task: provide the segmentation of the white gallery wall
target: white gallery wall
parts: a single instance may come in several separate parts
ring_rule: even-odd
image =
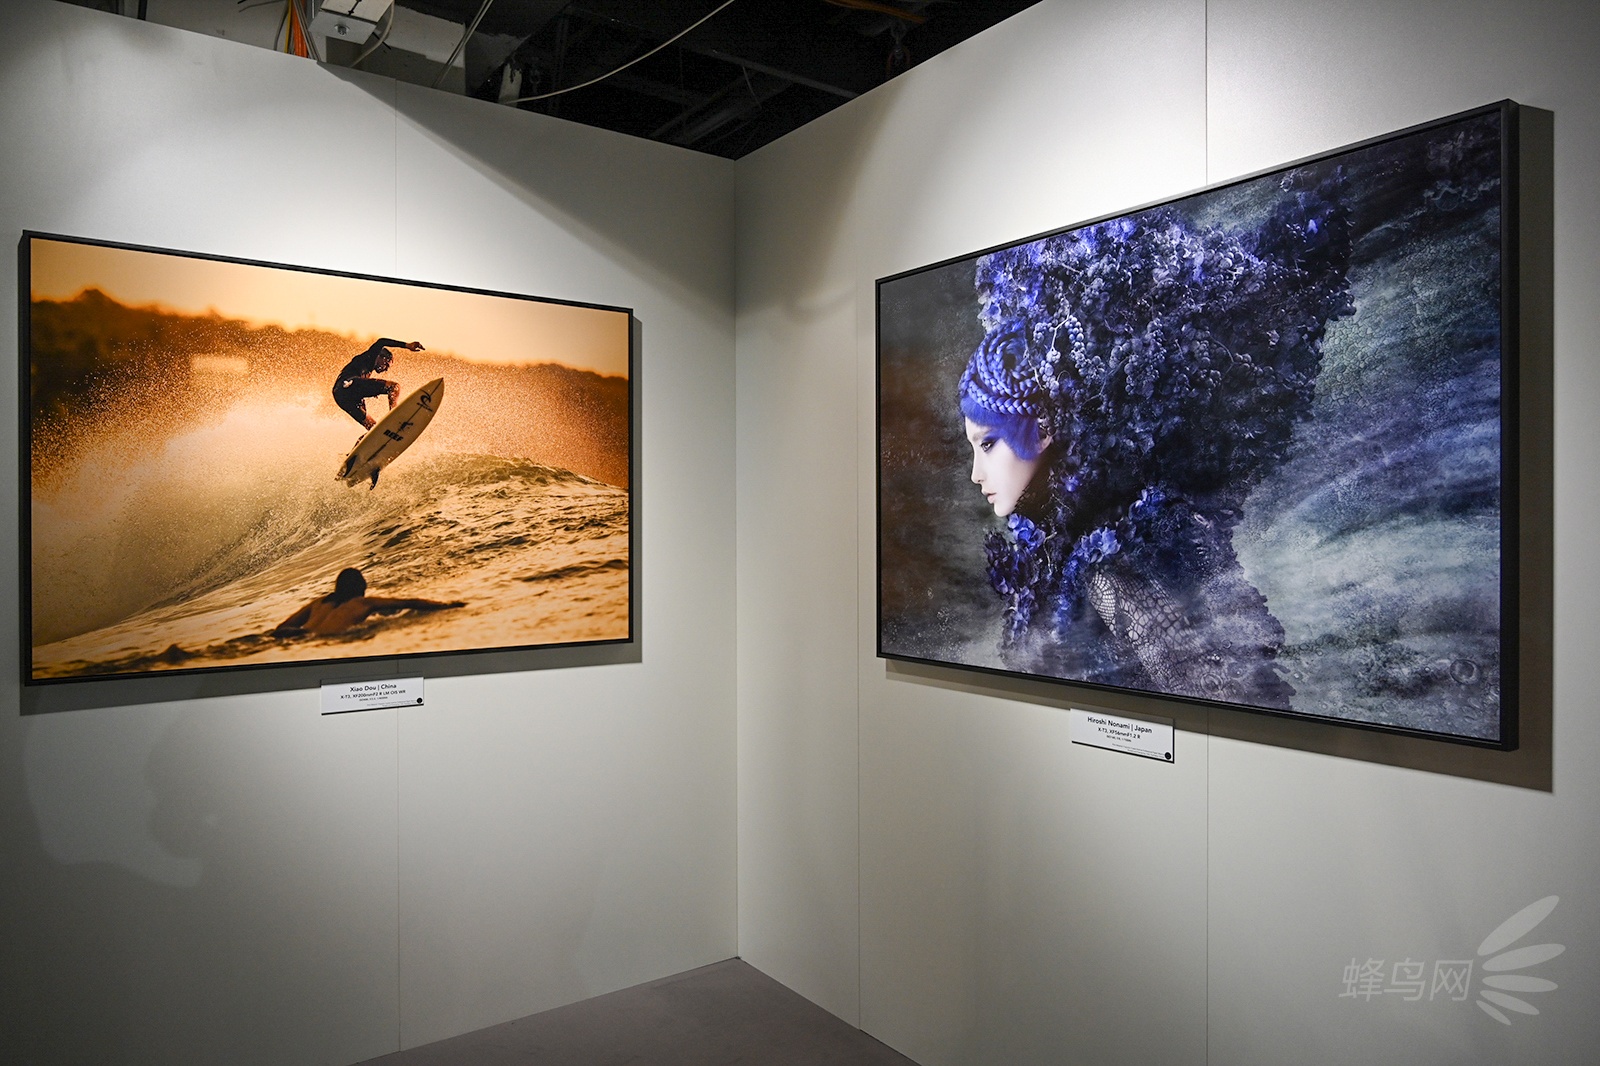
[[[1600,22],[1591,3],[1256,0],[1047,0],[738,163],[738,488],[740,948],[745,959],[928,1066],[977,1063],[1590,1063],[1600,1044],[1600,665],[1594,657],[1600,577],[1588,563],[1600,494],[1600,303]],[[1157,199],[1507,97],[1533,107],[1525,343],[1533,394],[1528,401],[1528,664],[1523,748],[1514,755],[885,662],[875,657],[874,279]],[[1553,895],[1560,902],[1524,943],[1557,942],[1567,950],[1530,971],[1559,985],[1505,1026],[1465,997],[1341,996],[1349,963],[1414,964],[1474,960],[1488,933],[1523,907]],[[1068,744],[1066,707],[1101,707],[1176,719],[1177,761],[1169,766]]]
[[[0,4],[0,233],[28,229],[629,306],[637,316],[638,648],[445,659],[19,690],[16,662],[0,660],[0,1061],[349,1063],[736,954],[922,1063],[1586,1063],[1600,1044],[1600,683],[1590,549],[1600,493],[1600,309],[1600,24],[1587,1],[1048,0],[736,164],[47,0]],[[1553,533],[1527,538],[1555,591],[1523,619],[1556,635],[1535,661],[1523,751],[1510,755],[882,662],[874,650],[873,279],[1159,198],[1506,96],[1548,115],[1544,181],[1554,207],[1530,245],[1530,339],[1555,384],[1529,407],[1554,452],[1533,460],[1531,496],[1553,498]],[[1560,986],[1506,1027],[1466,1000],[1340,997],[1349,962],[1472,959],[1488,932],[1522,906],[1559,895],[1536,937],[1567,947],[1537,971]],[[1066,707],[1095,706],[1177,719],[1177,761],[1170,767],[1067,744]],[[424,710],[319,717],[318,682],[381,673],[428,676]],[[16,523],[0,523],[0,556],[17,557]],[[0,496],[17,493],[15,453],[0,469]],[[18,644],[17,618],[0,610],[0,643]],[[16,336],[0,330],[0,360],[15,368]],[[0,410],[15,419],[14,371]]]
[[[14,241],[26,229],[633,307],[636,315],[637,647],[440,659],[20,690],[14,651],[0,669],[0,1061],[346,1064],[735,955],[733,171],[732,163],[214,39],[43,0],[0,5],[0,229]],[[320,680],[426,674],[426,708],[319,717]],[[16,499],[17,335],[0,330],[5,451],[0,495]],[[0,610],[0,645],[17,648],[17,612]],[[0,554],[16,559],[16,521],[0,522]],[[15,292],[15,256],[0,271]]]

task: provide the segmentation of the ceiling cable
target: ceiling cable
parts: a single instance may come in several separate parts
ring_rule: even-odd
[[[277,50],[277,43],[279,34],[284,34],[284,52],[289,51],[287,30],[290,16],[291,5],[286,3],[283,15],[273,36],[273,49]]]
[[[719,6],[680,32],[649,51],[605,74],[573,86],[540,94],[516,98],[505,102],[509,106],[546,99],[588,87],[611,77],[648,58],[672,44],[732,4],[735,0],[725,0]]]
[[[385,43],[393,28],[395,19],[395,5],[391,4],[388,10],[388,20],[382,32],[375,42],[362,51],[351,64],[351,68],[359,68],[362,63]]]
[[[452,67],[456,59],[461,53],[470,38],[476,31],[479,24],[493,3],[493,0],[484,0],[476,15],[467,27],[465,32],[446,61],[432,84],[432,88],[438,88]]]
[[[309,58],[316,62],[321,63],[322,61],[314,42],[301,0],[291,0],[295,10],[300,37],[306,48]]]

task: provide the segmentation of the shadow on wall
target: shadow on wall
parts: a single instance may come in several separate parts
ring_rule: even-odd
[[[297,789],[295,782],[339,773],[348,745],[312,751],[295,744],[296,729],[256,729],[248,758],[227,757],[239,734],[230,711],[213,708],[184,711],[161,707],[19,721],[18,764],[4,768],[5,809],[20,813],[5,850],[7,915],[0,1059],[10,1062],[179,1062],[312,1061],[335,1050],[351,1061],[392,1047],[395,1026],[393,870],[383,885],[358,873],[374,865],[348,854],[373,819],[333,817],[314,809],[318,789]],[[382,853],[392,840],[365,847]]]
[[[776,308],[799,322],[821,320],[857,298],[858,276],[865,266],[855,245],[870,234],[853,233],[851,214],[875,153],[890,129],[889,122],[905,86],[893,80],[848,103],[789,136],[802,139],[818,137],[831,124],[848,123],[849,138],[827,140],[827,151],[816,153],[786,151],[783,147],[759,149],[739,162],[740,181],[737,223],[739,308],[741,316]],[[931,158],[937,146],[924,145]],[[888,203],[901,203],[901,198],[888,197]]]
[[[631,644],[590,647],[559,647],[504,651],[469,652],[453,655],[300,665],[275,665],[210,673],[171,676],[159,674],[117,680],[81,681],[20,689],[20,712],[23,716],[100,708],[121,708],[269,692],[285,692],[318,688],[324,684],[402,676],[433,678],[536,671],[642,662],[638,617],[640,597],[635,593],[635,641]]]
[[[1199,50],[1185,43],[1200,26],[1168,11],[1155,18],[1145,6],[1037,4],[823,116],[787,137],[740,159],[739,292],[741,314],[773,309],[810,320],[803,298],[844,288],[843,299],[856,302],[871,280],[1146,200],[1163,198],[1203,180],[1199,108],[1173,110],[1172,80],[1191,77],[1199,90],[1204,64]],[[1025,97],[1042,100],[1037,110],[1014,105]]]
[[[467,163],[538,216],[572,236],[570,249],[530,243],[520,258],[546,274],[562,277],[575,273],[560,259],[576,248],[638,278],[655,291],[677,295],[700,316],[731,319],[733,284],[731,261],[733,164],[728,161],[656,145],[539,115],[513,115],[482,110],[500,106],[341,68],[323,67],[329,76],[345,81],[394,107],[401,122],[401,150],[403,154],[407,122],[451,159]],[[465,199],[442,185],[432,185],[422,193],[432,197],[427,218],[404,219],[414,240],[401,240],[400,255],[432,259],[431,252],[470,262],[476,251],[462,249],[452,224],[454,204]],[[565,291],[537,294],[565,299],[619,302],[615,294]],[[696,239],[684,240],[685,204],[706,218]],[[647,182],[640,179],[641,151],[653,153]],[[400,155],[402,189],[410,166],[417,162]],[[474,122],[474,116],[499,119],[495,124]],[[514,137],[508,134],[520,119],[525,121]],[[472,284],[471,278],[453,278],[457,283]]]
[[[1554,116],[1550,111],[1521,107],[1520,300],[1519,469],[1506,475],[1518,488],[1519,587],[1507,605],[1515,605],[1519,643],[1517,697],[1520,736],[1518,750],[1509,753],[1306,722],[1223,711],[1211,716],[1212,734],[1546,791],[1553,791],[1554,445]]]

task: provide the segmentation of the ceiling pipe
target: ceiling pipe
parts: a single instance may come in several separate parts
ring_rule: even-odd
[[[463,49],[492,5],[493,0],[483,0],[482,5],[457,44],[432,84],[432,88],[437,89],[445,78]]]
[[[376,40],[365,48],[351,64],[352,68],[359,68],[361,64],[375,52],[384,45],[393,28],[395,19],[395,5],[391,4],[388,10],[388,20],[381,33]]]
[[[672,37],[639,56],[606,73],[579,84],[545,93],[521,97],[504,102],[513,106],[563,95],[595,84],[613,76],[654,55],[675,42],[732,4],[735,0],[725,0],[719,6]]]

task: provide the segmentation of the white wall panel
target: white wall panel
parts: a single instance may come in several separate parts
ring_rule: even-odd
[[[0,1045],[15,1062],[287,1063],[356,1061],[393,1048],[397,1024],[394,718],[388,714],[320,718],[314,693],[203,698],[200,686],[166,686],[189,689],[167,702],[46,711],[60,701],[53,692],[24,703],[42,713],[8,721],[6,908],[5,1025]]]
[[[740,953],[747,961],[847,1020],[857,1022],[856,701],[853,655],[856,638],[856,415],[855,310],[848,267],[855,246],[838,225],[839,192],[854,177],[850,161],[831,151],[761,156],[756,179],[742,168],[739,209],[738,456],[738,710]]]
[[[1197,2],[1039,5],[740,162],[739,248],[741,953],[751,962],[923,1062],[1055,1062],[1075,1048],[1093,1061],[1194,1061],[1203,1051],[1205,746],[1187,735],[1179,767],[1122,766],[1131,759],[1067,748],[1063,702],[1047,708],[983,698],[958,682],[892,671],[874,657],[873,278],[1200,185],[1203,181],[1203,7]],[[1115,903],[1133,885],[1165,935],[1140,945],[1118,935],[1135,917]],[[1149,1024],[1128,1030],[1131,1003],[1158,990]]]
[[[1213,180],[1507,97],[1554,114],[1554,294],[1535,281],[1525,294],[1531,316],[1554,314],[1555,702],[1529,705],[1524,751],[1513,756],[1448,749],[1422,755],[1423,743],[1368,736],[1348,746],[1387,766],[1232,739],[1213,739],[1210,818],[1212,1061],[1235,1063],[1394,1061],[1413,1063],[1592,1062],[1600,1025],[1591,1007],[1600,997],[1600,799],[1592,767],[1600,756],[1600,731],[1589,696],[1600,683],[1593,651],[1597,577],[1588,562],[1600,489],[1593,407],[1600,398],[1600,322],[1592,295],[1600,281],[1600,228],[1593,208],[1600,169],[1600,20],[1586,3],[1362,3],[1342,5],[1212,0],[1210,21],[1210,170]],[[1473,959],[1487,933],[1522,907],[1552,894],[1561,898],[1554,912],[1523,943],[1562,942],[1566,953],[1528,971],[1561,987],[1522,997],[1542,1011],[1504,1026],[1476,1007],[1480,985],[1464,1000],[1344,997],[1343,968],[1353,961],[1383,960],[1386,986],[1406,959],[1427,962],[1430,982],[1438,959]],[[1480,780],[1475,767],[1536,766],[1542,756],[1551,783],[1517,787]]]
[[[16,658],[9,653],[0,667],[0,821],[6,842],[0,894],[6,956],[0,967],[0,1057],[19,1062],[348,1062],[393,1048],[397,1030],[395,720],[388,714],[322,720],[312,692],[262,693],[205,679],[19,691]],[[394,119],[383,86],[374,94],[273,54],[54,3],[17,3],[0,11],[0,137],[0,230],[15,241],[23,228],[315,265],[386,271],[394,264],[393,182],[366,187],[372,159],[392,160]],[[0,416],[15,442],[16,333],[0,331],[6,374]],[[15,499],[17,470],[11,444],[0,468],[0,495]],[[313,193],[325,183],[361,188],[365,194],[337,204]],[[0,532],[0,556],[16,559],[17,529],[8,521]],[[15,607],[0,613],[6,648],[18,647]],[[8,255],[0,269],[14,293],[16,259]]]
[[[438,702],[401,720],[402,1043],[411,1046],[736,954],[733,663],[732,165],[722,160],[409,86],[399,88],[399,269],[409,276],[632,307],[637,319],[639,653],[545,656],[555,670],[441,679],[429,684]]]
[[[22,228],[631,306],[637,314],[638,646],[61,687],[17,694],[15,660],[0,665],[12,693],[0,716],[0,832],[5,842],[0,892],[0,1059],[33,1062],[346,1063],[734,955],[736,948],[733,669],[732,164],[214,39],[42,0],[0,7],[0,72],[6,152],[0,156],[0,231]],[[401,671],[429,676],[426,709],[320,718],[314,686],[322,678]],[[16,492],[15,462],[0,465],[0,494]],[[17,617],[0,611],[0,634],[15,648]],[[15,369],[15,332],[0,332],[4,362]],[[0,527],[0,553],[16,554],[17,529]],[[0,411],[16,411],[13,372]]]
[[[1592,618],[1597,579],[1585,560],[1596,508],[1600,253],[1598,23],[1586,4],[1048,0],[736,165],[44,0],[0,8],[0,231],[25,228],[634,306],[638,319],[639,650],[428,661],[428,707],[323,720],[315,714],[315,670],[27,691],[0,687],[0,1052],[22,1061],[348,1062],[734,954],[925,1063],[1585,1062],[1600,1042],[1600,797]],[[1509,756],[1101,696],[1098,704],[1178,717],[1178,762],[1162,766],[1066,743],[1066,690],[886,664],[874,657],[873,278],[1195,187],[1507,95],[1553,114],[1553,364],[1555,638],[1552,711],[1535,709],[1527,753]],[[1567,947],[1538,971],[1560,985],[1506,1027],[1471,1002],[1341,998],[1343,968],[1354,959],[1467,959],[1502,918],[1548,894],[1562,899],[1535,936]],[[16,464],[0,463],[0,495],[16,492]],[[0,640],[16,646],[16,615],[3,611]]]
[[[753,962],[923,1062],[1583,1062],[1596,1044],[1597,934],[1596,727],[1590,714],[1593,575],[1582,559],[1593,522],[1597,327],[1593,300],[1600,240],[1593,203],[1600,155],[1593,5],[1204,2],[1159,5],[1044,3],[739,163],[741,947]],[[1098,703],[1178,717],[1180,762],[1156,767],[1065,744],[1062,690],[882,663],[874,657],[872,278],[1293,159],[1506,96],[1554,113],[1554,248],[1534,249],[1529,337],[1554,326],[1555,671],[1535,660],[1523,751],[1513,755],[1102,695]],[[1340,998],[1348,961],[1472,958],[1489,930],[1523,906],[1551,894],[1562,900],[1529,939],[1568,945],[1539,971],[1562,986],[1506,1027],[1466,1000],[1430,1003]],[[837,399],[853,378],[857,392],[853,486],[845,485],[847,416]],[[839,585],[854,572],[856,657],[847,665],[839,630],[853,620]],[[1551,474],[1533,467],[1530,496],[1545,494]],[[855,490],[856,543],[843,529]],[[852,709],[843,677],[854,669],[859,690]]]
[[[1066,738],[1068,694],[1044,686],[976,685],[956,673],[896,668],[874,658],[875,538],[872,291],[862,283],[857,341],[862,387],[861,594],[862,1026],[924,1063],[1204,1062],[1205,760],[1204,712],[1181,714],[1178,761],[1170,766],[1070,745]],[[884,251],[915,249],[900,263],[864,254],[868,278],[1121,209],[1203,184],[1203,4],[1170,2],[1134,4],[1042,4],[951,53],[949,67],[927,66],[927,85],[907,87],[899,112],[941,128],[940,155],[924,166],[940,176],[915,212],[875,233]],[[929,255],[920,248],[923,217],[965,219],[965,243]],[[883,191],[920,184],[900,152],[879,156]]]

